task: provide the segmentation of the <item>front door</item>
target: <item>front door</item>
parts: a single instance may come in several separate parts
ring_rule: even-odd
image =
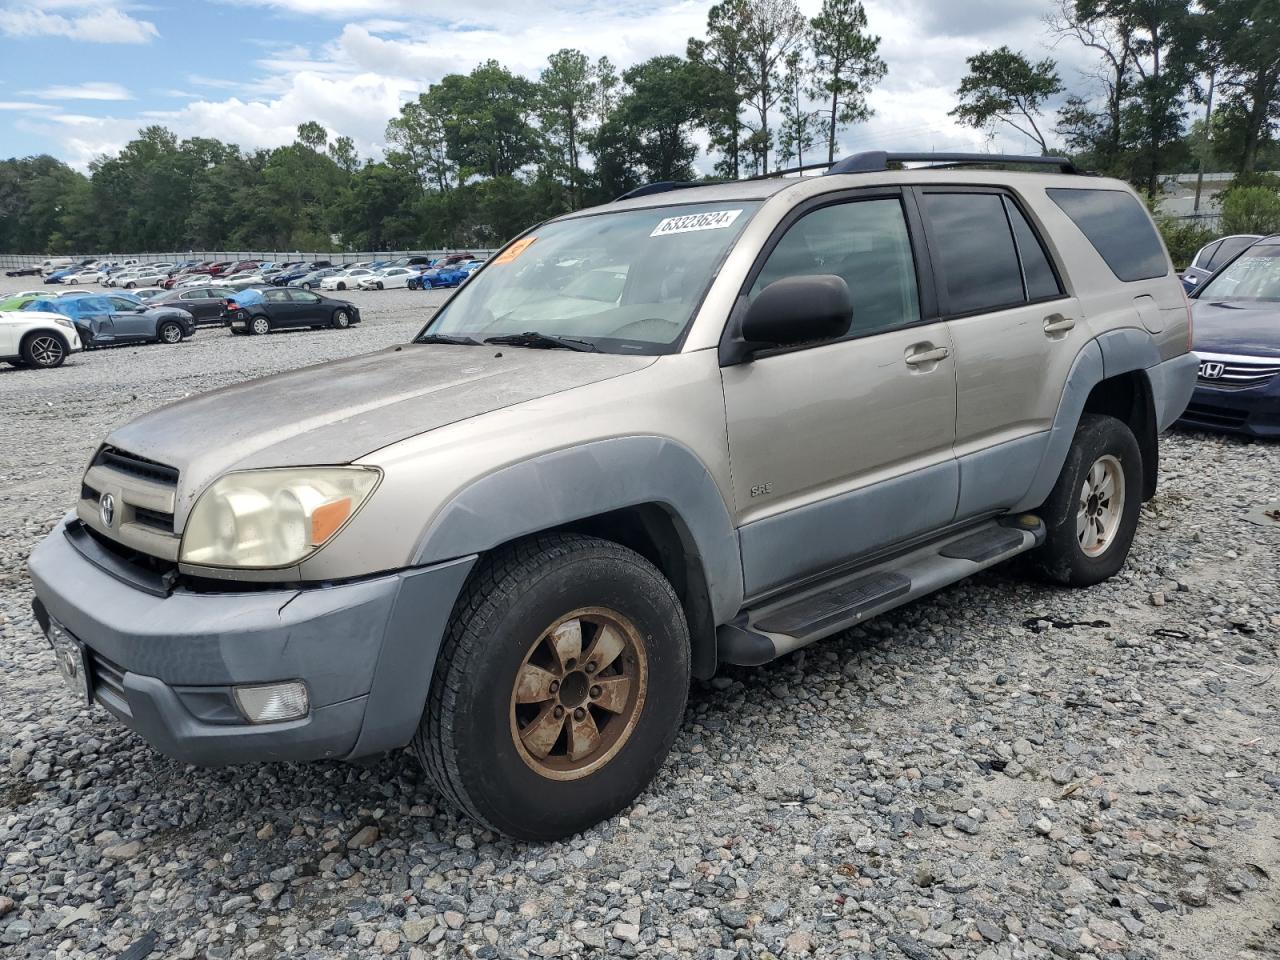
[[[145,340],[152,339],[156,336],[155,321],[147,315],[146,308],[126,298],[120,297],[111,297],[112,319],[116,340]]]
[[[831,273],[846,279],[854,305],[853,327],[842,340],[762,356],[722,370],[729,445],[746,592],[750,598],[950,523],[954,517],[959,474],[953,455],[956,407],[955,372],[948,330],[922,307],[915,251],[919,248],[901,192],[880,190],[810,209],[788,226],[760,268],[747,294],[748,299],[781,277]]]
[[[76,323],[83,339],[87,340],[86,345],[112,343],[116,341],[112,316],[112,305],[106,297],[83,298],[76,306]]]

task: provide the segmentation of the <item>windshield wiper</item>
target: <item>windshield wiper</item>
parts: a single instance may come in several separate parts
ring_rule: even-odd
[[[567,349],[583,352],[598,352],[599,348],[594,344],[587,341],[574,338],[549,335],[534,331],[522,333],[485,338],[485,343],[545,349]]]
[[[470,337],[439,334],[425,334],[415,339],[414,343],[434,344],[471,345],[475,346],[482,345],[480,341]]]

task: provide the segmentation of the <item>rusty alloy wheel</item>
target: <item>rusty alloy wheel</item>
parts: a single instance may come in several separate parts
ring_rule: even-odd
[[[648,662],[643,641],[631,621],[616,611],[601,606],[575,610],[551,625],[530,647],[516,676],[510,702],[510,730],[518,753],[527,765],[543,777],[563,781],[579,779],[600,769],[616,756],[631,735],[644,708],[648,681]]]

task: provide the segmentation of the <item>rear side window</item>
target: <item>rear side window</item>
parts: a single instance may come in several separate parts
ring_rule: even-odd
[[[1208,259],[1204,266],[1208,271],[1216,270],[1240,253],[1254,244],[1259,238],[1252,236],[1238,236],[1223,239],[1217,249]]]
[[[1057,276],[1039,238],[1017,205],[1005,196],[1004,201],[1022,265],[1027,299],[1033,301],[1051,299],[1063,295]]]
[[[1021,267],[1001,195],[993,193],[929,193],[923,194],[922,199],[936,248],[934,252],[945,297],[945,312],[954,315],[996,310],[1025,302]]]
[[[1045,192],[1060,207],[1082,232],[1119,280],[1127,282],[1158,278],[1168,275],[1170,266],[1150,218],[1137,199],[1126,191],[1097,189],[1049,188]]]

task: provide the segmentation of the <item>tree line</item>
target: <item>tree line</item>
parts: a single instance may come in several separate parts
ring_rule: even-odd
[[[352,140],[307,121],[289,146],[251,151],[204,136],[181,140],[163,126],[146,127],[117,154],[94,159],[86,176],[48,155],[0,161],[0,252],[240,249],[309,250],[492,246],[545,217],[608,200],[649,181],[710,177],[736,178],[834,159],[846,132],[873,115],[868,96],[887,74],[861,0],[825,0],[816,16],[806,19],[793,0],[724,0],[710,8],[704,36],[689,39],[683,55],[658,56],[625,69],[570,48],[551,55],[537,78],[521,77],[493,59],[430,85],[389,121],[382,158],[361,158]],[[1064,79],[1058,62],[1002,47],[969,57],[953,116],[990,134],[1003,127],[1042,152],[1066,152],[1089,169],[1126,178],[1154,196],[1161,175],[1207,167],[1251,175],[1280,161],[1274,132],[1280,119],[1280,21],[1270,0],[1060,0],[1044,26],[1051,48],[1076,45],[1096,63],[1086,75]],[[710,147],[700,164],[699,141]]]

